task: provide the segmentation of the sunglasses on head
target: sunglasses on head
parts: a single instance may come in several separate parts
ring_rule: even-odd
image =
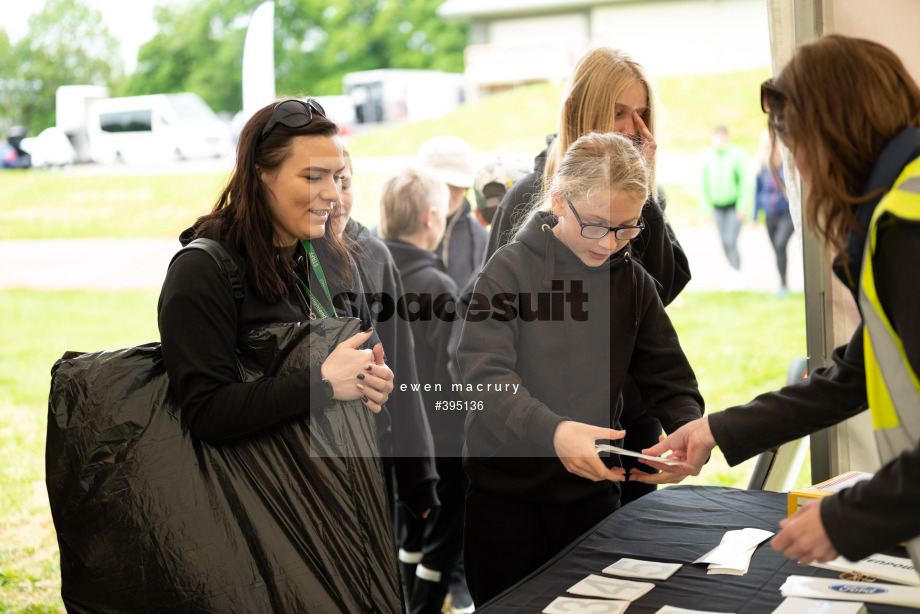
[[[768,122],[776,131],[780,135],[786,134],[787,130],[785,121],[784,110],[787,99],[787,95],[774,85],[772,79],[768,79],[761,84],[761,105],[762,111],[768,115]]]
[[[261,133],[260,139],[264,139],[279,124],[292,128],[303,128],[312,122],[315,115],[327,118],[323,107],[314,98],[309,98],[305,101],[298,99],[288,99],[278,102],[274,107],[271,118],[266,124]]]

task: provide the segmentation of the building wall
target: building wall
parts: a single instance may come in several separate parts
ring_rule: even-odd
[[[503,86],[551,80],[562,80],[568,75],[574,62],[590,41],[590,13],[586,11],[569,13],[488,20],[482,21],[479,31],[485,34],[485,44],[467,46],[465,75],[468,81],[478,85],[480,89],[499,89]]]
[[[872,11],[868,10],[864,1],[854,0],[833,0],[833,31],[842,34],[871,39],[888,47],[898,55],[916,82],[920,83],[920,43],[917,39],[917,26],[920,22],[920,3],[916,0],[873,0]]]
[[[515,17],[473,19],[470,44],[466,53],[466,75],[472,96],[506,86],[532,82],[565,79],[580,54],[590,46],[604,44],[625,50],[641,62],[653,76],[716,72],[770,66],[770,56],[766,4],[765,0],[630,0],[574,10]]]
[[[592,17],[592,42],[622,49],[630,53],[653,75],[672,75],[720,72],[770,66],[770,51],[766,3],[762,0],[664,0],[624,2],[594,9]]]

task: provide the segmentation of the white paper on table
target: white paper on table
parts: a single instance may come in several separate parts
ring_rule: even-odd
[[[607,444],[596,444],[596,450],[610,452],[622,455],[634,457],[653,461],[670,466],[682,466],[693,469],[688,463],[667,458],[647,455],[629,450],[619,447]]]
[[[860,601],[868,603],[882,603],[916,608],[920,607],[920,588],[883,583],[868,583],[802,576],[790,576],[780,588],[782,596],[851,601]]]
[[[603,599],[590,599],[563,597],[558,597],[541,612],[544,614],[622,614],[626,609],[630,602],[626,601]]]
[[[758,545],[771,536],[773,532],[751,528],[747,528],[740,530],[729,531],[725,533],[719,546],[700,557],[694,563],[709,563],[707,574],[736,575],[745,575],[748,571],[751,559]]]
[[[841,556],[825,563],[811,562],[811,566],[845,572],[857,571],[865,575],[872,576],[878,579],[913,586],[920,586],[920,577],[915,569],[911,559],[881,554],[874,554],[855,562],[851,561]]]
[[[747,564],[742,568],[726,567],[722,567],[715,565],[710,565],[707,569],[707,575],[728,575],[743,576],[749,571],[749,567]]]
[[[585,596],[634,601],[655,587],[654,583],[639,582],[609,578],[592,574],[567,589],[567,592]]]
[[[866,610],[865,604],[861,602],[852,602],[819,600],[796,597],[788,597],[770,614],[865,614]]]
[[[725,613],[688,609],[672,606],[664,606],[655,612],[655,614],[734,614],[732,613]]]
[[[773,532],[752,528],[747,528],[740,530],[726,531],[720,545],[698,558],[692,563],[711,563],[725,567],[732,566],[738,568],[737,564],[745,558],[749,559],[758,545],[773,535]]]
[[[667,579],[683,566],[681,564],[646,561],[628,558],[622,558],[604,569],[604,573],[621,576],[648,579],[654,579],[663,580]]]

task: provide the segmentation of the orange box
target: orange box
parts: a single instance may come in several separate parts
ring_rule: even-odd
[[[874,474],[855,471],[851,471],[815,485],[792,490],[788,494],[787,500],[789,517],[793,514],[809,500],[822,498],[833,494],[864,480],[870,479]]]

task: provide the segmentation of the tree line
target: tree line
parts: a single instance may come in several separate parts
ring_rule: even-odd
[[[243,46],[249,19],[262,0],[201,0],[155,7],[157,34],[139,48],[136,71],[127,75],[120,59],[118,38],[106,26],[100,12],[87,6],[82,0],[47,0],[43,10],[29,17],[27,34],[14,44],[0,27],[0,128],[24,124],[32,136],[55,123],[55,91],[60,85],[85,84],[109,86],[113,96],[187,92],[197,93],[217,112],[235,113],[242,107],[241,74]],[[276,87],[279,94],[302,95],[330,95],[342,93],[342,78],[345,73],[382,68],[432,69],[453,72],[463,72],[463,52],[467,39],[467,24],[442,20],[435,11],[444,0],[286,0],[275,2],[275,57]],[[131,36],[130,32],[119,33],[121,37]]]

